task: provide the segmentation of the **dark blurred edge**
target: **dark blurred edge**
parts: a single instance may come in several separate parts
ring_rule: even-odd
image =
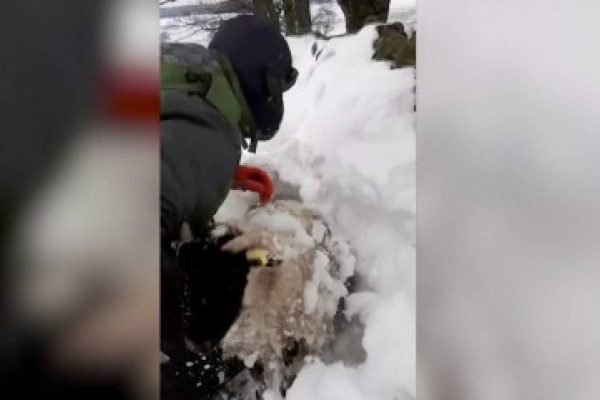
[[[20,214],[37,190],[53,172],[53,168],[61,159],[69,145],[76,139],[81,127],[94,111],[96,96],[103,65],[100,58],[101,30],[110,0],[47,1],[15,1],[2,3],[3,20],[0,46],[2,53],[0,80],[0,105],[3,137],[0,147],[0,333],[0,381],[2,385],[0,397],[5,398],[8,393],[17,393],[19,398],[54,398],[118,399],[131,397],[123,383],[126,378],[122,376],[74,379],[54,373],[47,365],[44,354],[46,343],[53,338],[54,331],[30,331],[25,327],[14,325],[15,316],[7,315],[5,295],[12,283],[9,276],[10,267],[7,263],[8,242],[10,233],[19,220]]]

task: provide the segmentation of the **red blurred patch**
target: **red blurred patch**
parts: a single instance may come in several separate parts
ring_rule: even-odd
[[[151,124],[158,129],[160,104],[159,95],[159,77],[157,72],[145,70],[133,70],[110,71],[101,81],[99,107],[100,115],[112,121]],[[156,128],[151,132],[157,132]]]

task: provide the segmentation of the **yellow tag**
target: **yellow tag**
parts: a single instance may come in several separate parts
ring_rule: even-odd
[[[251,249],[246,252],[246,257],[248,261],[252,261],[257,263],[261,266],[267,266],[269,259],[267,250],[261,249]]]

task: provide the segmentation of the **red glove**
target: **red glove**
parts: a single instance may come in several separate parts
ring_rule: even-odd
[[[273,184],[268,174],[262,169],[255,167],[241,165],[236,168],[234,179],[234,188],[256,192],[259,196],[262,203],[266,203],[270,200],[273,193]]]

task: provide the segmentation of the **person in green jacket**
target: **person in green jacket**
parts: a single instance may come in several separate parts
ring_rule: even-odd
[[[178,233],[182,222],[186,219],[194,230],[206,224],[221,204],[229,189],[240,159],[241,149],[249,144],[254,151],[258,140],[270,140],[278,129],[283,115],[282,93],[294,84],[298,72],[293,68],[290,51],[284,38],[267,23],[249,14],[225,21],[211,42],[208,49],[196,44],[166,43],[161,46],[161,107],[160,111],[161,151],[161,236],[172,240]]]
[[[224,21],[207,48],[193,43],[161,43],[160,100],[160,167],[161,291],[161,351],[169,358],[183,360],[187,355],[185,349],[181,305],[182,282],[186,279],[178,264],[171,244],[178,239],[182,224],[186,222],[196,236],[200,236],[224,200],[229,190],[235,187],[259,192],[262,201],[267,201],[272,193],[272,185],[267,174],[258,168],[239,166],[242,147],[255,152],[258,141],[271,139],[279,128],[283,115],[283,93],[295,83],[298,73],[293,67],[291,53],[285,40],[277,30],[255,16],[243,15]]]

